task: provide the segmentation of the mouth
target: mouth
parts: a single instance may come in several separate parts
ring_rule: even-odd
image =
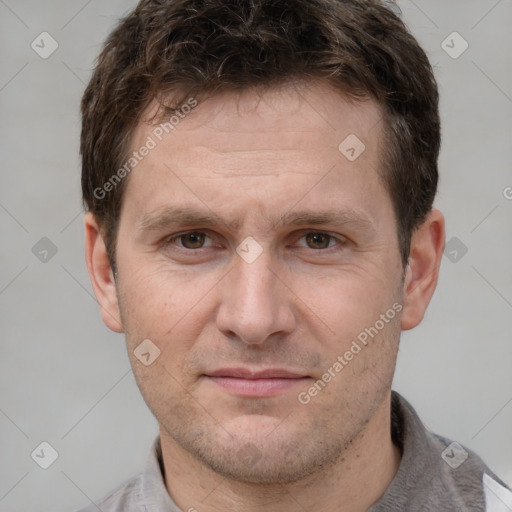
[[[256,398],[276,396],[292,389],[299,385],[303,384],[311,377],[284,369],[275,368],[258,371],[253,371],[243,368],[225,368],[210,372],[204,375],[207,379],[229,393],[242,397],[249,397]]]

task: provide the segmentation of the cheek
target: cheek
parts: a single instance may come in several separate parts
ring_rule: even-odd
[[[324,276],[307,276],[301,275],[300,279],[294,278],[294,285],[290,286],[298,298],[298,304],[307,323],[322,325],[329,338],[336,344],[345,344],[366,328],[372,326],[397,300],[397,296],[393,292],[395,288],[383,274],[374,274],[362,269],[337,269]]]
[[[213,313],[213,306],[210,298],[219,279],[212,276],[203,275],[199,278],[193,278],[188,271],[171,271],[167,269],[143,267],[141,263],[131,274],[126,268],[124,275],[120,274],[120,304],[128,347],[132,352],[142,340],[149,339],[158,347],[163,356],[172,348],[172,357],[164,357],[172,362],[173,366],[178,364],[187,350],[194,344],[205,324]]]

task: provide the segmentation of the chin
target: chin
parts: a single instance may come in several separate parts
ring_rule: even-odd
[[[207,467],[222,477],[242,483],[263,484],[287,484],[299,481],[335,464],[344,453],[344,446],[338,435],[331,439],[323,433],[301,427],[293,422],[293,414],[288,418],[278,418],[269,416],[249,414],[218,424],[216,428],[192,437],[188,436],[179,440],[175,438],[186,451]]]
[[[338,458],[332,451],[324,450],[311,446],[304,450],[304,444],[299,443],[295,444],[289,442],[283,443],[270,442],[265,446],[248,441],[244,442],[232,442],[231,448],[223,449],[209,450],[205,452],[197,453],[202,463],[221,476],[238,482],[262,485],[287,484],[298,482],[334,464]]]
[[[293,436],[293,432],[289,431],[296,429],[290,424],[286,424],[286,415],[282,416],[274,416],[268,413],[247,413],[227,420],[222,421],[223,428],[232,436],[239,439],[243,439],[257,443],[264,443],[266,437],[271,435],[279,427],[280,430],[279,435]]]

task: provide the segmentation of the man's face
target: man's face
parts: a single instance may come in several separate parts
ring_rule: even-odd
[[[351,103],[323,84],[310,84],[309,88],[270,90],[260,96],[254,91],[216,96],[200,104],[159,142],[152,126],[141,123],[134,134],[131,149],[136,150],[152,138],[157,144],[131,173],[124,197],[117,242],[118,293],[120,312],[134,373],[145,400],[160,423],[162,442],[177,446],[222,475],[254,482],[290,482],[338,460],[363,430],[390,391],[399,337],[403,275],[392,203],[377,172],[382,165],[383,121],[375,102]],[[142,364],[133,352],[147,338],[161,351],[159,356],[149,367]],[[364,142],[365,150],[354,160],[362,148],[353,136]],[[348,147],[337,147],[350,135]]]

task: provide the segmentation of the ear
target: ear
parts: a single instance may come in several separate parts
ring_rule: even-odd
[[[437,285],[439,271],[445,243],[445,226],[443,214],[438,210],[432,210],[422,225],[412,235],[409,261],[406,271],[404,286],[404,305],[401,324],[403,330],[408,330],[417,326],[423,319],[425,312]]]
[[[101,230],[99,225],[92,213],[88,212],[85,217],[85,239],[86,261],[91,281],[96,298],[100,306],[102,318],[105,323],[111,330],[121,333],[123,331],[116,289],[116,285]]]

